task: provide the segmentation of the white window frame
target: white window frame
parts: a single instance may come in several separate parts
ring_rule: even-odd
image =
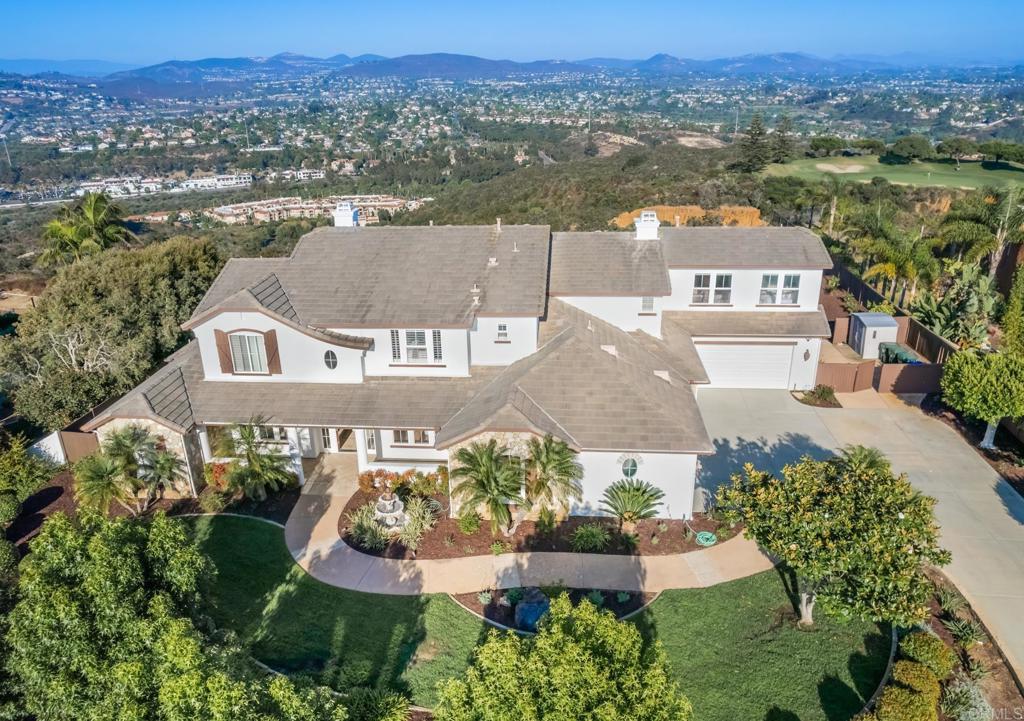
[[[692,299],[692,304],[697,305],[705,305],[710,304],[711,298],[711,273],[698,273],[694,275]]]
[[[428,335],[426,330],[406,330],[404,334],[405,336],[405,342],[406,362],[410,364],[421,365],[429,365],[431,362],[430,350],[427,343]]]
[[[759,298],[759,304],[764,305],[778,305],[779,277],[779,273],[764,273],[762,276],[760,293]]]
[[[418,429],[413,431],[412,442],[413,445],[431,445],[429,431]]]
[[[229,347],[232,363],[232,369],[235,374],[267,375],[269,372],[264,335],[260,333],[240,332],[229,333]]]
[[[376,452],[376,435],[374,429],[363,429],[366,450]]]
[[[401,351],[400,332],[394,329],[390,331],[391,342],[392,362],[401,362]]]
[[[643,296],[641,299],[641,313],[655,313],[655,298],[652,296]]]
[[[715,284],[713,298],[713,305],[727,305],[731,304],[732,283],[732,273],[715,274]]]
[[[263,425],[264,426],[256,426],[258,435],[261,441],[265,443],[284,443],[288,442],[287,429],[283,427]]]
[[[409,445],[409,435],[410,431],[407,429],[393,429],[393,443],[396,445]]]
[[[799,305],[801,275],[797,273],[792,274],[785,274],[781,294],[781,305]]]
[[[334,436],[334,430],[329,427],[321,427],[321,443],[325,450],[332,451],[334,450],[334,443],[332,439]]]
[[[496,339],[499,341],[509,341],[508,323],[497,323],[496,332]]]
[[[439,364],[443,363],[443,357],[442,334],[440,330],[435,329],[431,332],[432,342],[432,359],[435,364]]]

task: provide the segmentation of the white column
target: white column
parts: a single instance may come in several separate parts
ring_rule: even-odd
[[[287,427],[286,430],[288,441],[288,454],[291,459],[294,471],[298,478],[299,485],[303,487],[305,480],[302,464],[302,446],[299,429],[294,427]]]
[[[212,462],[214,457],[210,444],[208,434],[205,426],[200,426],[198,432],[204,462]]]

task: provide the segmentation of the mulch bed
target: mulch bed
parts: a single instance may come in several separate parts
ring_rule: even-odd
[[[486,605],[482,604],[478,593],[470,593],[453,595],[454,599],[464,607],[490,621],[511,628],[515,628],[514,617],[515,613],[513,605],[503,605],[502,600],[508,592],[507,589],[491,591],[491,602]],[[628,600],[619,602],[616,590],[602,590],[604,601],[601,607],[614,613],[619,618],[634,612],[653,601],[658,594],[630,592]],[[559,594],[563,591],[567,592],[573,604],[577,606],[593,589],[567,588],[554,589]]]
[[[622,544],[615,521],[606,517],[569,517],[556,526],[554,533],[547,535],[539,533],[534,521],[523,521],[513,536],[507,537],[502,534],[492,535],[489,521],[483,521],[479,530],[472,534],[464,534],[459,528],[457,519],[448,515],[448,499],[437,497],[445,511],[435,527],[424,535],[415,554],[396,540],[381,552],[366,551],[358,546],[349,536],[348,515],[359,507],[376,500],[379,494],[357,491],[349,500],[339,519],[339,533],[345,541],[362,552],[377,556],[396,559],[445,559],[492,554],[495,541],[504,545],[503,552],[547,551],[556,552],[571,552],[570,539],[576,528],[587,523],[599,523],[606,526],[612,534],[612,542],[604,553],[622,555],[665,555],[700,550],[694,538],[698,532],[707,531],[716,533],[720,542],[736,534],[741,528],[730,528],[703,514],[697,514],[692,521],[670,520],[647,520],[637,524],[638,543],[634,549]],[[687,529],[693,530],[688,537]]]
[[[995,437],[996,449],[988,450],[979,448],[978,444],[984,436],[986,424],[967,418],[957,411],[945,405],[938,394],[933,394],[926,397],[921,405],[922,410],[927,414],[943,422],[961,434],[964,439],[994,470],[1005,478],[1018,493],[1024,496],[1024,445],[1015,437],[1000,426]]]
[[[840,289],[829,289],[823,287],[819,297],[819,302],[822,306],[828,320],[833,321],[837,318],[849,316],[850,312],[846,310],[843,302],[846,295],[848,295],[847,291]]]
[[[1019,714],[1024,707],[1024,691],[1016,679],[997,644],[991,640],[987,640],[982,644],[975,646],[970,650],[969,655],[980,662],[990,671],[990,675],[982,681],[981,685],[986,697],[994,710],[993,719],[1009,719],[1020,718]],[[967,654],[958,648],[952,636],[942,623],[944,613],[934,596],[930,602],[930,617],[928,621],[930,628],[952,648],[958,652],[963,662]],[[928,574],[932,581],[940,586],[956,589],[939,570],[929,569]],[[968,604],[958,614],[963,617],[968,617],[979,623],[982,623]]]

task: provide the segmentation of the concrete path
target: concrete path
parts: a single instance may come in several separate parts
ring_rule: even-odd
[[[937,499],[936,514],[942,528],[942,543],[952,554],[953,562],[944,569],[996,637],[1019,677],[1024,673],[1024,500],[952,429],[892,395],[880,395],[870,391],[845,400],[853,408],[821,409],[799,404],[786,391],[701,390],[697,399],[717,452],[703,461],[699,483],[708,492],[748,461],[760,468],[776,470],[806,454],[822,459],[846,444],[862,444],[879,448],[888,456],[897,472],[905,472],[918,489]]]
[[[409,595],[424,593],[467,593],[495,587],[505,588],[560,583],[574,587],[654,592],[672,588],[704,587],[743,577],[774,567],[771,561],[751,542],[739,537],[713,547],[689,553],[653,557],[615,556],[568,553],[513,553],[452,559],[407,561],[379,558],[362,553],[346,544],[338,534],[338,522],[346,502],[356,490],[355,455],[339,454],[328,457],[311,473],[302,494],[285,525],[286,545],[299,565],[316,578],[331,585],[373,593]]]

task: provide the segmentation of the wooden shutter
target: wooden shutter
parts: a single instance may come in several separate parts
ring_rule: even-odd
[[[214,330],[215,338],[221,373],[234,374],[233,365],[228,336],[224,331],[218,330]]]
[[[271,375],[281,374],[282,373],[278,342],[275,330],[269,330],[264,335],[265,349],[267,357],[268,371]]]

